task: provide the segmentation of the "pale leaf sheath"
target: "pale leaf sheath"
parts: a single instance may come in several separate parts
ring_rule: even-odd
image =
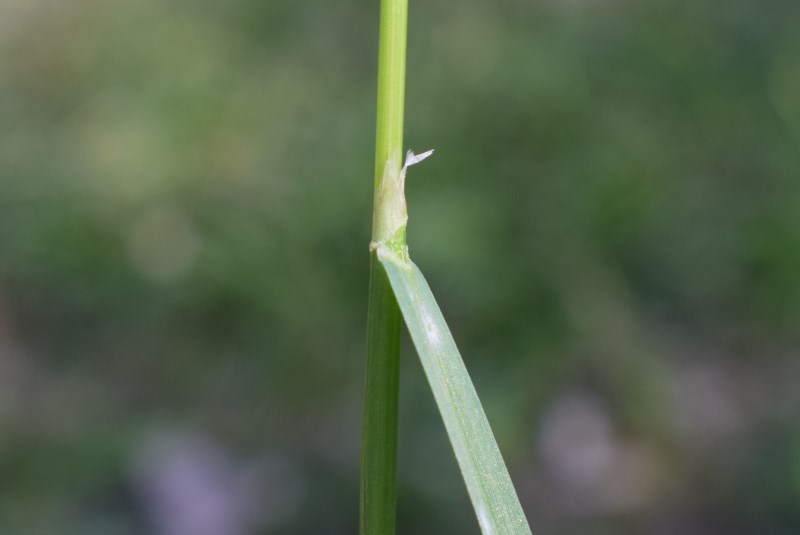
[[[522,535],[531,533],[509,475],[474,387],[450,332],[426,281],[416,265],[399,257],[386,247],[380,246],[377,250],[378,258],[384,267],[432,389],[465,482],[482,531],[484,535]]]

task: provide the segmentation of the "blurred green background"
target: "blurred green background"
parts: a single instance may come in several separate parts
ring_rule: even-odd
[[[0,534],[242,535],[246,534],[356,534],[374,134],[378,1],[357,0],[281,2],[274,0],[1,0],[0,5]],[[429,279],[470,368],[534,531],[543,535],[719,535],[800,533],[800,10],[797,0],[666,1],[662,0],[411,1],[405,143],[414,150],[437,149],[435,157],[409,172],[410,251]],[[479,533],[421,367],[406,342],[401,391],[399,534]]]

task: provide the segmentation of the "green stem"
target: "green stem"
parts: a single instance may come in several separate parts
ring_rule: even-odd
[[[381,9],[378,78],[375,177],[375,190],[379,192],[386,162],[392,158],[399,171],[403,137],[407,19],[408,0],[382,0]],[[379,211],[381,207],[376,205],[375,210]]]
[[[360,529],[362,535],[391,535],[395,534],[396,492],[397,425],[401,317],[399,309],[386,275],[373,250],[371,254],[368,319],[366,379],[363,425],[361,472]],[[403,212],[405,207],[404,199],[382,194],[385,177],[398,177],[400,169],[402,149],[405,79],[407,17],[407,0],[381,0],[375,176],[375,197],[372,238],[374,242],[390,241],[398,247],[405,247],[405,229],[392,228],[391,221],[397,220],[397,203],[402,201]]]
[[[392,535],[395,531],[398,386],[399,380],[399,356],[401,325],[401,315],[385,272],[373,255],[370,266],[370,278],[368,320],[368,342],[361,467],[361,488],[360,523],[362,535]]]

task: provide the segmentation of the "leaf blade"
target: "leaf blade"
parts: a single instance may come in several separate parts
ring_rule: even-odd
[[[378,247],[377,255],[386,272],[426,374],[442,417],[482,531],[484,535],[530,535],[531,532],[505,465],[474,387],[447,325],[424,277],[416,265],[397,256],[385,247]]]

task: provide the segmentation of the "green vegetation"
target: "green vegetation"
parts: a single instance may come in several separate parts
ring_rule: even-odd
[[[375,255],[371,253],[368,317],[366,377],[361,460],[360,530],[362,534],[391,535],[395,532],[398,400],[400,368],[400,312],[386,277]],[[383,0],[381,4],[376,141],[375,192],[373,219],[373,242],[392,242],[398,247],[405,247],[405,228],[406,212],[402,186],[397,190],[400,174],[400,156],[402,152],[405,86],[408,0]]]
[[[421,272],[409,259],[401,257],[385,245],[378,245],[376,252],[388,275],[402,312],[421,360],[441,413],[482,531],[486,535],[525,535],[531,532],[476,392],[440,310]]]
[[[422,275],[409,258],[406,242],[407,212],[404,184],[408,167],[430,156],[432,150],[417,156],[409,150],[404,166],[400,167],[402,143],[408,6],[406,0],[384,0],[381,5],[375,192],[368,320],[368,342],[361,481],[361,533],[392,535],[395,531],[397,413],[398,409],[400,345],[398,303],[422,362],[442,416],[483,533],[487,535],[530,534],[530,530],[476,392],[441,313]],[[387,273],[376,267],[380,261]],[[387,274],[392,287],[386,283]]]

